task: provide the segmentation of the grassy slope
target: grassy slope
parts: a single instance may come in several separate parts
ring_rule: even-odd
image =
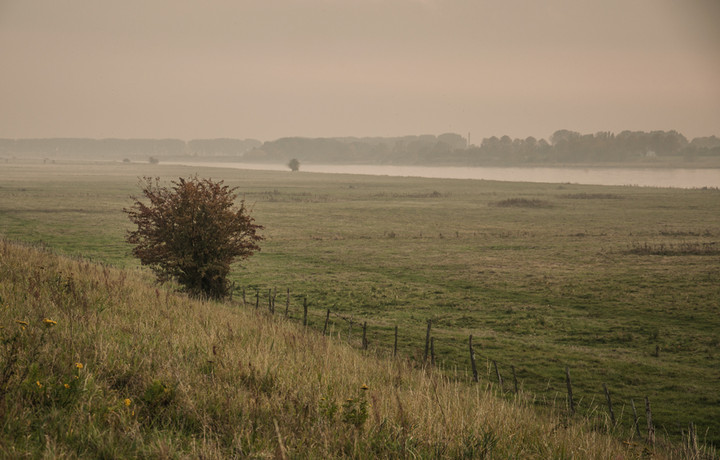
[[[235,456],[312,458],[481,457],[491,454],[495,458],[624,458],[640,454],[642,446],[625,446],[585,427],[581,421],[567,425],[552,416],[542,416],[520,403],[512,405],[481,387],[452,383],[439,374],[411,368],[406,361],[365,356],[343,343],[251,310],[192,300],[150,286],[140,272],[121,271],[0,241],[0,333],[3,343],[0,365],[0,456],[7,458],[25,456],[105,458],[226,458]],[[49,326],[43,322],[47,318],[57,323]]]
[[[594,412],[603,401],[602,383],[608,384],[623,425],[630,426],[630,398],[641,408],[645,394],[652,400],[656,424],[675,438],[692,420],[711,442],[720,442],[720,394],[717,390],[720,339],[716,300],[720,297],[720,257],[716,254],[630,254],[633,244],[669,245],[713,243],[720,237],[720,194],[715,190],[669,190],[648,188],[506,183],[216,170],[206,169],[201,175],[224,178],[244,191],[268,237],[261,252],[235,274],[238,284],[265,293],[270,289],[291,290],[291,316],[299,318],[303,294],[311,301],[311,324],[322,328],[325,307],[368,323],[371,345],[391,347],[393,326],[400,325],[400,348],[402,355],[421,356],[426,320],[432,319],[439,364],[467,373],[467,334],[474,334],[480,357],[497,360],[506,381],[514,365],[522,385],[543,400],[564,400],[564,366],[570,366],[581,412]],[[0,182],[0,232],[14,238],[44,242],[54,248],[132,267],[122,235],[128,224],[120,209],[130,204],[127,195],[137,192],[135,177],[153,173],[170,179],[193,171],[182,167],[127,165],[82,167],[59,165],[11,165]],[[508,199],[542,200],[547,206],[525,208],[493,206]],[[347,334],[349,324],[333,315],[330,329]],[[355,324],[352,339],[359,341]]]

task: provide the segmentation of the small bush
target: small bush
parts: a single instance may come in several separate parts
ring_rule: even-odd
[[[236,189],[208,179],[191,178],[187,179],[180,178],[171,188],[160,186],[159,180],[146,177],[142,186],[142,191],[149,204],[145,204],[136,198],[133,207],[124,210],[138,229],[127,234],[127,242],[134,245],[132,254],[155,272],[159,281],[164,282],[174,278],[187,289],[191,295],[218,298],[225,296],[229,291],[227,279],[231,264],[236,258],[245,259],[260,249],[257,243],[264,238],[256,233],[263,227],[255,224],[243,200],[237,208],[234,203],[237,196]]]

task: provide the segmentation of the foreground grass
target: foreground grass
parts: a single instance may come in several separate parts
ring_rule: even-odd
[[[217,458],[240,457],[315,458],[351,457],[356,458],[633,458],[649,451],[641,444],[624,444],[590,429],[582,420],[567,421],[553,414],[542,416],[520,402],[506,402],[482,386],[453,383],[439,374],[410,366],[406,360],[366,356],[331,338],[249,310],[193,300],[148,285],[141,272],[125,271],[59,256],[2,240],[0,244],[0,356],[0,456],[7,458],[32,457],[133,458]]]
[[[234,272],[237,299],[244,288],[251,303],[258,291],[264,307],[268,292],[277,289],[279,309],[283,309],[287,288],[291,291],[290,318],[301,321],[303,297],[309,299],[311,327],[322,330],[327,308],[332,310],[329,329],[358,346],[360,325],[367,321],[370,349],[392,350],[394,326],[399,326],[399,355],[422,361],[427,320],[431,320],[438,367],[454,378],[468,379],[467,338],[473,334],[483,379],[495,382],[494,360],[511,394],[513,366],[520,385],[544,407],[565,408],[565,366],[570,368],[578,412],[603,418],[605,413],[603,383],[610,389],[618,422],[615,433],[622,438],[632,431],[632,402],[637,406],[644,434],[644,398],[650,398],[657,431],[679,441],[693,422],[701,440],[720,445],[720,393],[717,386],[720,364],[720,319],[717,301],[720,296],[720,191],[444,180],[230,170],[141,165],[7,164],[0,179],[0,232],[14,239],[42,243],[64,253],[80,255],[126,267],[136,266],[122,237],[129,224],[121,209],[132,203],[128,196],[138,192],[137,176],[158,175],[167,180],[195,173],[239,186],[267,237],[262,251]]]

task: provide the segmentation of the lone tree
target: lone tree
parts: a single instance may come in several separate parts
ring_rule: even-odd
[[[294,158],[289,161],[288,166],[293,172],[298,171],[300,167],[300,161],[295,158]]]
[[[211,180],[194,177],[171,182],[172,187],[161,186],[158,178],[144,177],[141,183],[143,195],[150,201],[147,205],[135,197],[133,207],[123,209],[132,222],[137,225],[137,230],[127,232],[126,241],[135,246],[132,251],[133,255],[153,270],[161,283],[175,278],[191,295],[220,298],[228,294],[229,289],[227,278],[231,264],[236,258],[245,259],[261,249],[257,243],[264,238],[256,233],[264,227],[256,224],[241,199],[239,207],[235,207],[236,189]]]

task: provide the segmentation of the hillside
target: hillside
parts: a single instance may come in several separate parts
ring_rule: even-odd
[[[0,334],[3,342],[0,370],[0,422],[0,457],[158,458],[224,458],[235,457],[320,458],[344,457],[361,458],[637,458],[645,448],[642,443],[622,443],[591,429],[580,419],[568,420],[557,414],[540,415],[522,403],[522,396],[513,403],[496,397],[486,384],[454,383],[429,369],[412,368],[405,360],[364,354],[339,341],[255,311],[231,305],[196,301],[150,285],[142,271],[123,271],[77,259],[71,259],[2,240],[0,246]]]

